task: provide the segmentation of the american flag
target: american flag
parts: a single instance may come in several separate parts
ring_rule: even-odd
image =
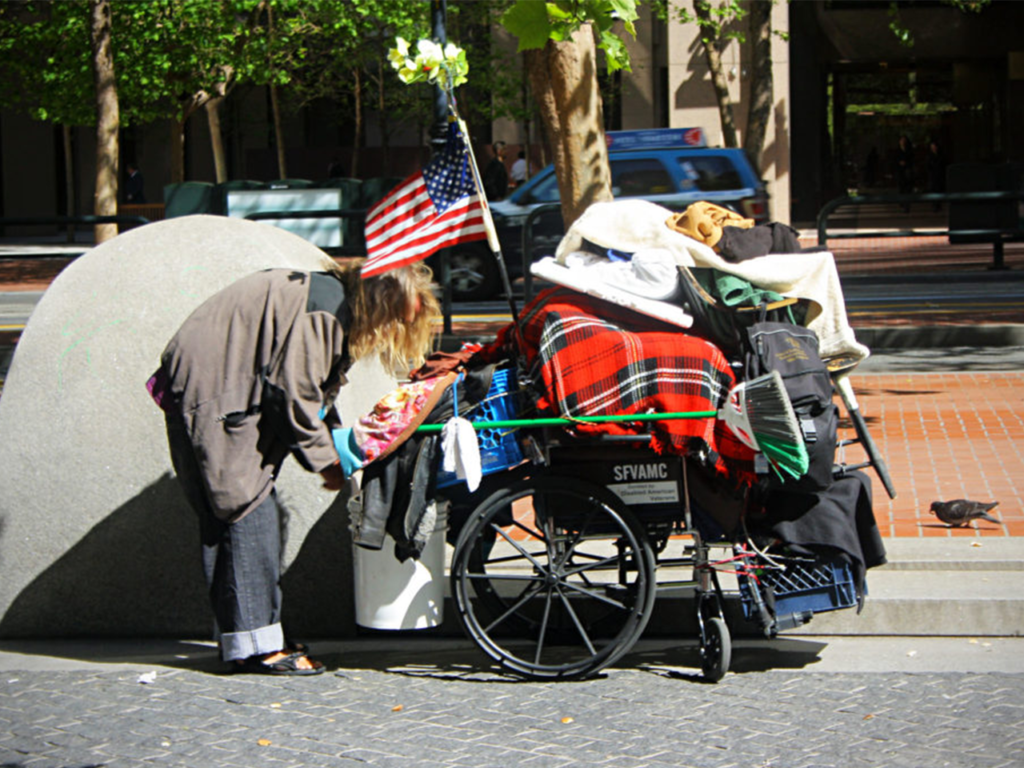
[[[462,243],[487,239],[483,207],[475,186],[463,137],[456,122],[450,122],[444,149],[433,157],[423,170],[408,177],[369,212],[365,229],[368,256],[360,274],[365,278],[426,258],[440,249]]]

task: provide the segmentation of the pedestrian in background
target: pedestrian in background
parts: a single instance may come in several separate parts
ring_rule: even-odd
[[[494,155],[481,176],[485,193],[489,202],[502,200],[508,192],[509,182],[509,175],[504,162],[504,157],[506,144],[501,140],[492,145]]]
[[[517,187],[524,183],[527,177],[527,163],[524,151],[520,150],[515,161],[511,167],[510,174],[511,186]]]
[[[928,193],[944,193],[946,188],[945,182],[946,164],[944,156],[938,143],[934,140],[929,143],[927,159]],[[935,202],[932,209],[938,212],[942,207],[941,202]]]
[[[286,457],[291,453],[306,470],[321,474],[325,490],[341,491],[350,472],[358,468],[346,446],[336,446],[334,430],[342,425],[333,403],[353,361],[375,354],[392,374],[404,375],[428,353],[438,306],[431,287],[432,272],[420,262],[361,280],[358,265],[342,268],[326,257],[323,272],[273,269],[247,275],[208,299],[191,314],[164,349],[160,367],[147,386],[164,412],[173,467],[189,502],[199,516],[202,560],[223,660],[232,663],[232,671],[284,675],[321,674],[324,665],[309,658],[306,647],[288,640],[282,626],[280,582],[284,516],[275,492],[275,480]]]
[[[896,171],[898,190],[899,194],[904,195],[913,194],[913,169],[914,161],[912,144],[906,135],[901,135],[899,139],[896,158],[897,166]],[[903,211],[908,212],[910,208],[909,203],[903,203]]]
[[[124,202],[128,204],[142,204],[146,202],[144,191],[144,180],[142,175],[137,166],[133,161],[126,164],[127,177],[125,187]]]

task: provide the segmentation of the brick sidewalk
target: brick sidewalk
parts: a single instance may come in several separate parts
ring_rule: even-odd
[[[60,257],[50,257],[48,258],[20,259],[0,259],[0,291],[6,292],[17,291],[43,291],[73,259]]]
[[[870,432],[889,469],[898,497],[891,501],[873,471],[867,470],[873,481],[874,513],[884,537],[987,537],[1024,536],[1024,372],[863,374],[852,373],[851,380]],[[976,528],[948,529],[929,513],[930,502],[956,498],[1001,502],[995,512],[1005,523],[1004,527],[982,522]],[[862,451],[857,445],[846,449],[849,464],[865,460]],[[841,440],[856,437],[844,418]]]

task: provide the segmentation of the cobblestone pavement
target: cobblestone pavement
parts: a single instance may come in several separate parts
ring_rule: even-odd
[[[760,671],[731,674],[715,686],[697,681],[689,670],[655,665],[610,669],[603,678],[573,683],[514,682],[478,668],[449,665],[389,669],[348,666],[311,678],[224,675],[186,668],[161,669],[147,684],[137,671],[84,670],[5,673],[0,682],[0,767],[50,768],[165,766],[396,766],[561,766],[790,768],[882,766],[992,768],[1024,765],[1024,675],[957,673],[881,674]]]

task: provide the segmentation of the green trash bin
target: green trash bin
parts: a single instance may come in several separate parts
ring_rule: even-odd
[[[401,177],[374,177],[364,181],[361,188],[361,198],[360,207],[369,209],[382,199],[393,189],[405,179]]]
[[[196,214],[208,214],[213,213],[213,184],[209,182],[188,181],[165,185],[163,194],[165,207],[164,218],[170,218]]]
[[[301,189],[310,188],[317,186],[313,181],[306,179],[287,178],[285,179],[279,179],[268,182],[266,185],[268,189]]]

